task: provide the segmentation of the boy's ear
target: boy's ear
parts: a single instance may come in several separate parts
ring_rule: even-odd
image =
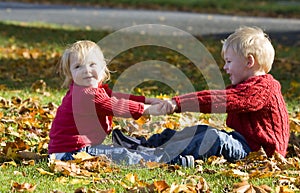
[[[255,59],[253,55],[251,54],[250,53],[247,57],[247,67],[249,68],[253,67],[255,63]]]

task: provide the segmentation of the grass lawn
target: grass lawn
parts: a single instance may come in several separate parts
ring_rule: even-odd
[[[277,157],[267,159],[261,154],[254,155],[247,160],[233,164],[226,162],[220,158],[212,158],[204,162],[198,161],[193,169],[174,166],[144,164],[137,166],[117,166],[103,162],[87,160],[88,165],[99,164],[96,169],[89,168],[88,174],[84,173],[83,163],[79,161],[74,165],[65,166],[65,170],[53,170],[53,165],[44,158],[38,160],[36,156],[45,155],[47,151],[48,134],[50,125],[54,115],[51,107],[58,105],[67,90],[59,88],[63,80],[56,74],[56,65],[62,51],[66,45],[80,39],[89,39],[97,42],[100,37],[105,37],[110,32],[77,29],[77,28],[38,23],[30,23],[0,22],[0,136],[1,147],[0,156],[0,180],[2,184],[0,192],[18,191],[49,192],[79,192],[119,192],[131,191],[136,192],[150,192],[154,189],[163,191],[172,189],[188,192],[189,188],[194,190],[198,188],[199,192],[232,192],[241,189],[263,190],[267,192],[266,184],[274,192],[286,192],[299,191],[299,163],[293,145],[299,146],[299,141],[296,137],[292,142],[287,160],[283,160]],[[169,49],[150,46],[144,46],[137,48],[131,49],[119,55],[110,62],[109,67],[113,72],[110,87],[114,86],[115,82],[122,73],[131,66],[139,62],[154,59],[164,61],[175,66],[186,74],[196,90],[206,89],[207,85],[201,73],[197,73],[190,61],[182,55]],[[274,46],[276,50],[276,59],[271,74],[281,82],[284,96],[286,100],[294,129],[299,129],[299,111],[300,78],[299,74],[300,66],[300,48],[274,41]],[[223,127],[224,116],[219,116],[187,113],[183,114],[152,118],[152,122],[140,122],[130,126],[130,120],[123,121],[115,119],[115,125],[132,129],[137,132],[141,128],[149,131],[142,135],[160,131],[167,126],[177,128],[184,125],[179,120],[184,120],[192,124],[203,122]],[[170,97],[178,92],[157,81],[147,81],[136,88],[133,93],[156,97]],[[210,52],[222,70],[223,63],[220,54],[221,40],[210,37],[197,37]],[[153,1],[148,7],[158,6],[163,9],[162,2],[168,9],[181,7],[183,11],[194,7],[196,1]],[[233,13],[239,4],[232,1],[218,1],[217,12],[225,11]],[[103,1],[103,5],[132,7],[139,6],[139,1],[120,1]],[[20,150],[27,150],[33,153],[25,161],[16,153]],[[274,1],[253,1],[254,5],[263,7]],[[95,4],[94,1],[75,1],[80,4],[85,3]],[[212,5],[216,5],[215,1],[200,1]],[[223,74],[225,83],[229,84],[227,75]],[[247,184],[237,184],[243,180],[247,180]],[[74,173],[73,168],[77,168],[78,173]],[[45,82],[35,83],[38,79]],[[227,6],[226,2],[231,4],[236,6]],[[295,13],[288,8],[288,13]],[[109,136],[105,143],[110,141]]]

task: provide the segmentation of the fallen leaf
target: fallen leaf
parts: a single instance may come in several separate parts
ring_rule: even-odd
[[[18,192],[23,192],[25,191],[32,192],[36,189],[36,185],[34,185],[27,183],[22,183],[22,184],[15,182],[13,182],[12,185],[12,189]]]

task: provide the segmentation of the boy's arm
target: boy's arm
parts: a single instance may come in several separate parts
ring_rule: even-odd
[[[256,111],[262,109],[266,104],[269,100],[270,96],[272,96],[272,84],[261,81],[259,78],[257,82],[253,81],[253,82],[241,84],[235,87],[231,87],[223,90],[206,90],[195,92],[173,97],[173,100],[176,101],[177,109],[175,112],[187,112],[185,111],[193,112],[212,113],[243,112],[247,112]]]

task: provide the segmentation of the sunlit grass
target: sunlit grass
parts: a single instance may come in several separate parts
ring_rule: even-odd
[[[61,52],[66,44],[72,43],[79,39],[88,39],[97,41],[109,33],[107,32],[92,31],[47,24],[37,23],[24,23],[12,22],[14,23],[0,22],[0,48],[7,48],[12,54],[0,53],[1,70],[0,85],[0,96],[8,100],[14,97],[18,97],[23,100],[31,98],[44,105],[52,102],[59,105],[67,89],[61,89],[62,79],[59,78],[55,71],[55,66]],[[126,191],[119,183],[125,179],[125,175],[129,173],[137,174],[139,179],[151,183],[156,180],[165,180],[170,185],[175,182],[180,183],[185,182],[189,176],[195,175],[199,176],[203,176],[208,183],[212,192],[221,192],[227,190],[232,190],[232,184],[241,180],[238,178],[228,177],[220,173],[221,168],[217,166],[207,165],[202,165],[203,168],[187,169],[182,168],[178,171],[170,171],[166,169],[154,169],[131,167],[123,167],[120,173],[111,173],[97,174],[103,181],[95,182],[90,178],[88,184],[83,181],[76,182],[77,178],[67,177],[66,183],[57,181],[62,175],[57,173],[53,175],[43,175],[38,172],[36,168],[42,168],[47,171],[49,171],[47,160],[43,160],[32,166],[19,165],[0,168],[2,186],[0,188],[0,192],[10,192],[13,182],[23,183],[27,182],[37,186],[35,192],[50,192],[56,190],[64,192],[74,192],[76,188],[82,187],[91,188],[96,188],[99,190],[115,188],[117,193]],[[279,43],[275,45],[277,52],[276,57],[276,64],[271,72],[282,84],[283,93],[287,99],[288,108],[291,113],[299,109],[299,63],[300,59],[298,47],[290,47]],[[111,87],[122,71],[132,64],[143,60],[156,58],[162,60],[172,63],[176,57],[177,65],[188,75],[195,85],[196,90],[204,89],[206,85],[200,74],[193,74],[192,66],[187,64],[183,57],[169,50],[145,47],[142,49],[130,50],[130,52],[124,52],[114,59],[110,65],[111,69],[117,72],[112,74],[112,79],[109,83]],[[159,84],[156,82],[148,82],[141,85],[139,89],[135,89],[133,94],[142,94],[153,97],[157,97],[166,92],[169,97],[177,93],[173,91],[167,85]],[[220,40],[206,39],[202,41],[212,53],[218,63],[222,66],[223,62],[220,57]],[[266,184],[274,189],[277,178],[257,178],[250,181],[256,185]],[[37,92],[31,89],[32,84],[38,79],[43,79],[47,84],[46,89],[42,92]],[[37,49],[42,56],[35,59],[27,59],[22,57],[22,52],[28,50]],[[25,69],[33,69],[31,74],[26,73]],[[43,71],[33,71],[39,67],[43,68]],[[127,57],[129,53],[134,56],[131,60]],[[111,139],[108,137],[105,143],[109,143]],[[55,57],[50,54],[57,53]],[[8,77],[3,77],[5,72]],[[223,81],[228,81],[225,76]],[[13,55],[20,51],[19,55]],[[13,73],[15,76],[8,76]],[[226,169],[230,169],[229,165]]]

